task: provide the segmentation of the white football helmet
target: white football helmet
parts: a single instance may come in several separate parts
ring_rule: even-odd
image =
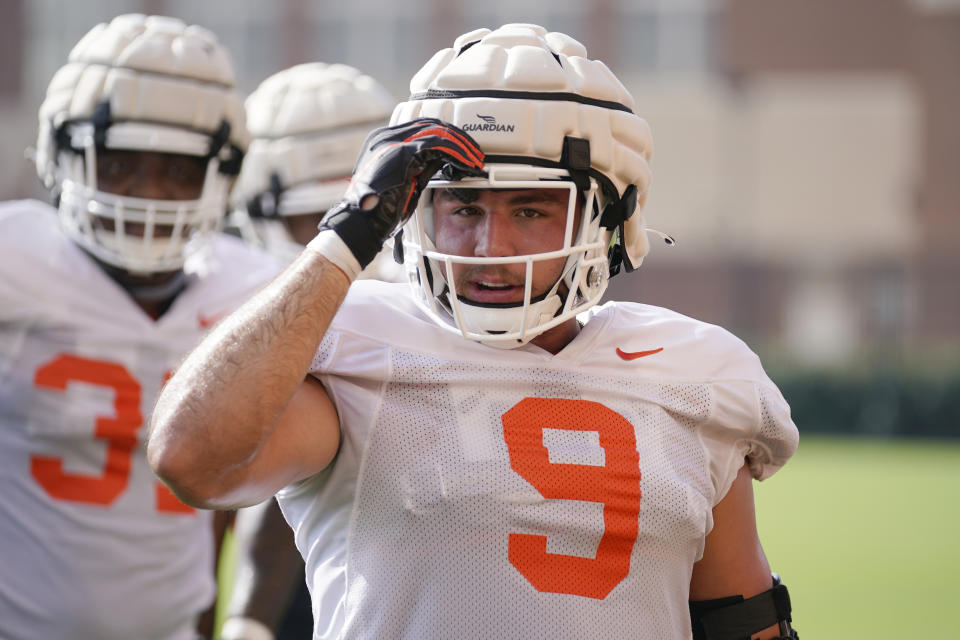
[[[469,339],[504,348],[515,348],[597,304],[606,289],[611,273],[638,268],[649,249],[644,221],[640,213],[649,189],[652,143],[647,123],[633,112],[635,101],[603,62],[588,59],[585,47],[568,36],[535,25],[511,24],[492,31],[483,28],[458,37],[453,47],[439,51],[410,81],[411,97],[394,110],[391,125],[429,116],[452,123],[472,135],[486,155],[488,177],[456,180],[456,176],[434,176],[420,200],[417,212],[403,228],[402,237],[407,269],[418,302],[436,321]],[[481,258],[440,253],[434,244],[432,214],[433,189],[511,189],[554,188],[565,185],[571,190],[564,244],[544,252],[516,257]],[[523,302],[483,304],[465,298],[453,282],[453,267],[457,264],[524,264],[527,275]],[[545,294],[534,297],[530,285],[535,262],[567,258],[561,277]]]
[[[73,47],[66,64],[53,76],[40,109],[36,162],[39,179],[58,196],[62,227],[71,238],[98,259],[134,274],[179,271],[204,234],[216,228],[226,212],[228,195],[248,141],[242,99],[235,89],[234,71],[229,56],[210,31],[172,18],[128,13],[93,28]],[[120,149],[189,155],[208,159],[202,192],[196,200],[160,200],[116,195],[97,188],[97,149]],[[131,225],[143,230],[143,234],[125,232]]]
[[[314,62],[295,66],[272,75],[262,82],[246,101],[247,120],[252,139],[233,195],[234,209],[245,209],[253,217],[270,217],[322,212],[341,200],[366,136],[372,129],[386,125],[395,103],[389,92],[374,79],[347,65]]]

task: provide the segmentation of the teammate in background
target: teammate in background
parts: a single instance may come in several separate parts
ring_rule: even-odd
[[[148,419],[161,386],[210,326],[280,271],[273,259],[232,237],[210,234],[222,220],[248,138],[241,96],[234,90],[234,72],[227,53],[211,31],[171,18],[130,14],[92,28],[71,52],[67,63],[54,75],[40,109],[36,162],[39,177],[53,192],[58,208],[33,200],[0,204],[0,463],[0,636],[7,640],[68,638],[78,640],[142,639],[191,640],[212,632],[216,557],[213,513],[183,505],[153,474],[144,456]]]
[[[369,131],[387,124],[395,102],[386,89],[371,77],[350,66],[315,62],[292,67],[268,77],[245,101],[251,140],[233,195],[235,219],[247,238],[261,244],[284,262],[290,262],[317,233],[317,226],[328,208],[342,200],[355,162]],[[226,621],[220,635],[225,640],[247,640],[275,637],[287,640],[312,637],[313,621],[302,558],[294,543],[293,535],[274,498],[237,512],[234,530],[236,557],[235,578]],[[382,252],[363,276],[391,280],[400,280],[405,274],[389,252]]]
[[[596,307],[611,273],[636,269],[649,249],[641,211],[650,183],[651,136],[630,95],[602,62],[589,60],[581,43],[532,24],[469,32],[435,55],[411,80],[411,97],[395,109],[391,126],[369,136],[344,200],[327,214],[314,241],[278,279],[225,321],[191,354],[165,389],[155,410],[147,456],[158,473],[188,502],[209,509],[256,503],[276,492],[306,562],[316,620],[314,638],[690,638],[794,637],[786,588],[773,580],[756,531],[751,478],[767,479],[793,455],[799,437],[782,396],[747,346],[724,330],[654,306],[612,302]],[[372,281],[349,284],[401,224],[403,250],[414,288]]]
[[[251,140],[233,195],[234,217],[246,238],[262,246],[285,262],[291,262],[317,233],[317,226],[328,209],[340,201],[349,183],[356,159],[369,132],[388,123],[395,101],[388,91],[373,78],[348,65],[313,62],[294,66],[270,76],[248,97],[245,104]],[[394,260],[390,251],[383,251],[361,277],[398,281],[405,279],[403,271]]]

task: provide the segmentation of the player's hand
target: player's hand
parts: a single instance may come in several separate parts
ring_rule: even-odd
[[[362,267],[371,262],[387,239],[413,214],[422,191],[431,177],[443,168],[449,167],[460,176],[483,176],[484,154],[473,139],[459,128],[436,119],[423,118],[398,125],[374,130],[368,135],[343,200],[326,214],[319,226],[319,230],[332,229],[344,242]]]

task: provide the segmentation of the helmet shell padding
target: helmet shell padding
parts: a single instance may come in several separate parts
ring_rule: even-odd
[[[587,59],[585,47],[568,36],[549,32],[535,25],[508,25],[494,31],[482,29],[460,37],[454,47],[438,52],[410,81],[411,98],[395,107],[392,124],[420,117],[434,117],[450,122],[470,133],[487,155],[504,155],[560,161],[565,136],[589,140],[591,166],[611,180],[620,196],[628,183],[637,185],[639,210],[644,205],[651,178],[649,165],[653,148],[648,123],[633,113],[634,100],[603,62]]]
[[[298,65],[277,73],[263,81],[246,101],[247,120],[252,139],[233,197],[235,208],[241,208],[254,199],[269,193],[274,202],[269,214],[291,215],[324,211],[341,199],[364,141],[371,129],[386,125],[396,101],[383,86],[371,77],[348,65],[315,62]],[[289,191],[295,197],[286,199],[282,195]]]

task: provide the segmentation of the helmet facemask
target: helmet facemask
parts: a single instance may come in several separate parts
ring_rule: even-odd
[[[211,153],[212,139],[209,135],[172,126],[130,122],[111,125],[98,134],[93,122],[81,122],[65,125],[65,136],[70,143],[58,151],[60,216],[65,232],[84,249],[103,262],[135,274],[161,273],[181,270],[187,257],[197,249],[203,236],[217,228],[226,210],[228,193],[232,178],[221,171],[222,161],[231,161],[221,153]],[[190,199],[167,200],[109,193],[98,184],[97,173],[98,154],[102,149],[179,154],[201,158],[207,163],[199,195]]]
[[[487,166],[488,177],[453,180],[435,177],[421,197],[417,211],[405,228],[402,236],[407,269],[420,306],[441,325],[469,339],[502,348],[514,348],[567,321],[598,302],[605,290],[609,276],[607,254],[610,232],[600,226],[600,188],[592,179],[586,192],[578,189],[567,170],[514,164],[492,164]],[[513,244],[517,246],[536,246],[535,252],[512,255],[458,255],[438,246],[434,201],[439,190],[451,190],[466,202],[476,197],[470,193],[479,189],[506,191],[548,189],[565,192],[566,211],[562,223],[562,233],[551,234],[552,241],[541,238],[524,238]],[[483,280],[483,273],[497,274],[490,277],[505,287],[501,295],[494,287],[487,293],[485,302],[472,299],[466,282]],[[519,226],[517,233],[540,234],[543,228],[533,224],[526,233]],[[553,228],[558,233],[561,227],[554,223]],[[457,253],[473,252],[457,248]]]

